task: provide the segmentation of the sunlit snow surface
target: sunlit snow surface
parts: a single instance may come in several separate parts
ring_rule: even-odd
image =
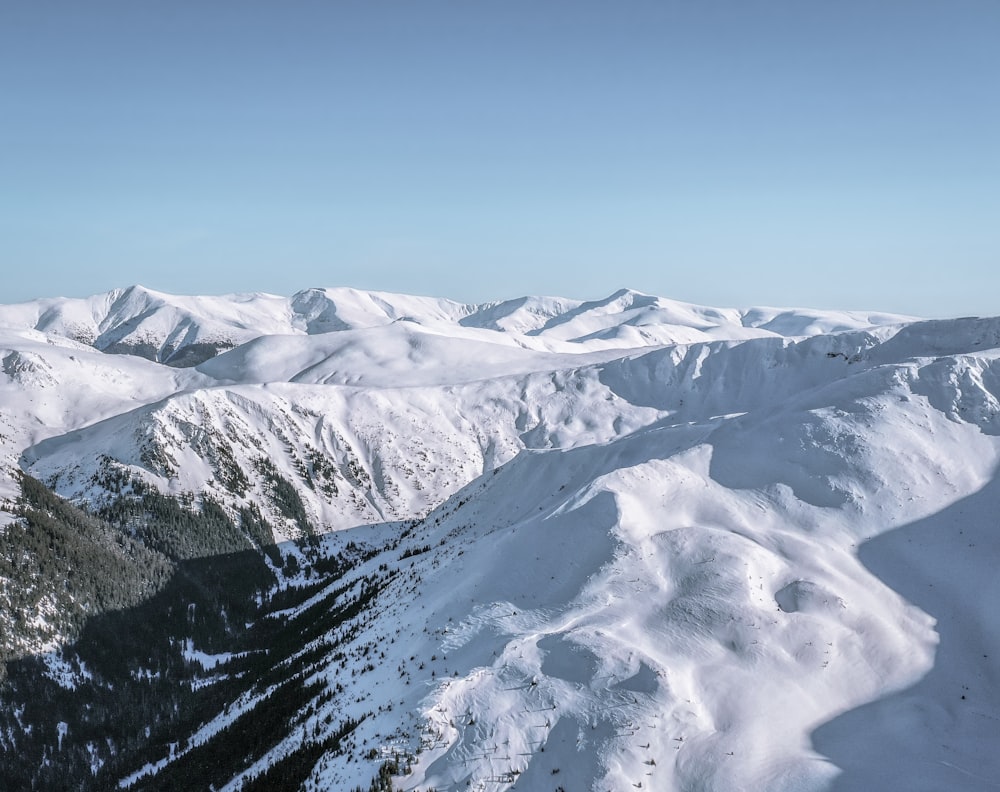
[[[280,519],[259,484],[227,489],[228,462],[248,471],[264,456],[293,482],[332,547],[393,530],[384,523],[431,514],[401,548],[432,548],[397,562],[401,570],[357,641],[384,653],[373,671],[358,675],[334,662],[320,674],[348,692],[330,705],[335,720],[372,713],[358,728],[356,743],[388,755],[422,748],[410,775],[395,780],[402,789],[650,790],[986,790],[1000,787],[1000,531],[1000,490],[995,482],[1000,430],[1000,319],[919,322],[904,317],[796,310],[703,308],[627,291],[591,303],[542,297],[484,305],[338,289],[312,290],[293,296],[178,297],[136,288],[83,300],[48,300],[0,308],[4,464],[19,464],[70,498],[100,500],[94,476],[109,459],[168,492],[208,492],[231,507],[255,501],[271,519]],[[316,765],[312,789],[366,788],[379,763],[329,756]],[[174,368],[157,361],[186,344],[217,344],[216,354],[194,368]],[[329,461],[331,487],[305,486],[302,475],[318,458]],[[139,344],[147,358],[99,352],[113,344]],[[270,757],[294,749],[292,734]]]

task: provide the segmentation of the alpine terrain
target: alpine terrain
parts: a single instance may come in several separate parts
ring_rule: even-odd
[[[597,301],[534,297],[484,304],[334,288],[277,295],[176,296],[135,286],[83,299],[53,298],[0,307],[0,785],[10,790],[471,790],[768,792],[1000,790],[1000,319],[919,320],[898,315],[794,309],[714,309],[623,290]]]

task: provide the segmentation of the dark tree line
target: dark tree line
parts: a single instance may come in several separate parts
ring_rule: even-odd
[[[304,734],[309,715],[343,691],[305,681],[324,665],[345,656],[339,647],[356,636],[362,615],[396,572],[385,565],[363,578],[354,570],[381,551],[351,545],[338,555],[323,556],[318,540],[307,536],[296,550],[312,571],[309,585],[282,589],[258,548],[281,560],[270,526],[254,506],[241,511],[234,522],[220,505],[206,499],[197,509],[129,482],[119,498],[93,516],[63,501],[35,480],[25,476],[18,522],[0,533],[0,575],[15,582],[3,589],[21,614],[26,637],[32,630],[25,617],[43,594],[57,599],[70,641],[61,646],[60,662],[71,678],[60,680],[43,657],[6,655],[0,685],[0,777],[6,790],[109,790],[144,764],[180,754],[158,774],[138,781],[134,789],[204,789],[235,777],[294,733],[304,738],[272,768],[248,782],[246,789],[296,790],[324,753],[345,750],[342,744],[358,722],[335,723],[327,714],[323,730]],[[243,696],[256,697],[259,704],[200,745],[188,744],[199,728]],[[229,656],[217,669],[204,669],[187,651],[190,645],[205,653]],[[325,595],[302,611],[302,605],[329,588]],[[292,620],[282,614],[297,607],[301,612]]]

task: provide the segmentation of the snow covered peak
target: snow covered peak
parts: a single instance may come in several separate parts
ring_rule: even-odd
[[[288,298],[260,293],[213,296],[172,295],[137,285],[85,298],[50,298],[0,307],[0,327],[40,332],[85,343],[105,352],[131,354],[174,366],[192,366],[253,339],[268,335],[315,335],[377,327],[404,320],[438,332],[461,334],[463,329],[479,332],[481,340],[556,352],[583,352],[718,340],[738,340],[769,335],[800,336],[900,323],[908,319],[892,315],[773,309],[716,309],[674,301],[623,288],[604,299],[584,302],[554,297],[530,297],[479,304],[465,304],[442,298],[423,297],[345,288],[310,288]]]
[[[12,329],[33,329],[49,335],[74,339],[105,352],[135,355],[175,366],[192,365],[214,355],[221,349],[230,348],[260,335],[284,331],[288,326],[287,300],[266,294],[229,295],[216,297],[171,295],[136,286],[84,298],[50,298],[0,307],[0,326]]]

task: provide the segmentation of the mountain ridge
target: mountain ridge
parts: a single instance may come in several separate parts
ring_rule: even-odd
[[[43,329],[32,310],[0,305],[2,444],[6,460],[89,513],[165,558],[179,570],[157,597],[135,607],[207,608],[204,625],[165,620],[172,631],[156,652],[185,691],[127,667],[116,677],[93,659],[95,650],[48,633],[44,678],[95,686],[79,668],[143,698],[152,686],[179,701],[176,712],[150,709],[149,728],[182,748],[134,740],[120,750],[87,742],[79,722],[32,749],[56,758],[63,742],[101,778],[143,790],[196,771],[222,789],[249,789],[289,767],[303,789],[631,789],[804,792],[927,788],[983,791],[1000,767],[976,729],[1000,715],[1000,618],[989,606],[989,560],[1000,557],[996,473],[1000,458],[1000,318],[939,320],[789,309],[709,309],[624,290],[594,302],[533,298],[470,306],[428,298],[328,289],[226,306],[229,328],[259,309],[262,325],[193,366],[175,367],[140,348],[111,355],[64,334],[82,304],[50,313]],[[179,338],[176,306],[149,313],[149,290],[96,300],[119,308],[103,339],[164,346]],[[239,596],[179,582],[211,573],[231,547],[228,576],[252,561],[254,586]],[[33,739],[11,721],[0,750]],[[898,755],[870,750],[871,733],[901,746]],[[281,659],[266,661],[271,624],[281,635]],[[208,343],[208,324],[184,331],[189,344]],[[15,681],[39,686],[28,657]],[[274,725],[266,741],[248,726],[254,717]],[[225,627],[216,599],[247,626]],[[36,735],[57,732],[40,713]]]
[[[599,317],[622,317],[621,324],[672,327],[674,334],[686,328],[686,338],[657,337],[657,343],[706,338],[696,334],[715,329],[730,337],[749,337],[755,333],[789,336],[910,321],[913,317],[861,312],[813,311],[762,308],[723,310],[674,301],[623,288],[603,300],[583,301],[551,297],[529,297],[482,303],[459,303],[452,300],[345,288],[309,288],[287,298],[261,292],[210,297],[173,295],[136,285],[85,298],[46,298],[0,307],[0,328],[32,329],[77,340],[102,350],[135,354],[168,364],[181,351],[196,344],[206,345],[194,355],[173,360],[173,365],[196,365],[213,351],[230,348],[263,334],[315,334],[373,327],[404,318],[428,326],[443,325],[537,337],[566,324],[571,329],[553,340],[570,342],[608,329]]]

